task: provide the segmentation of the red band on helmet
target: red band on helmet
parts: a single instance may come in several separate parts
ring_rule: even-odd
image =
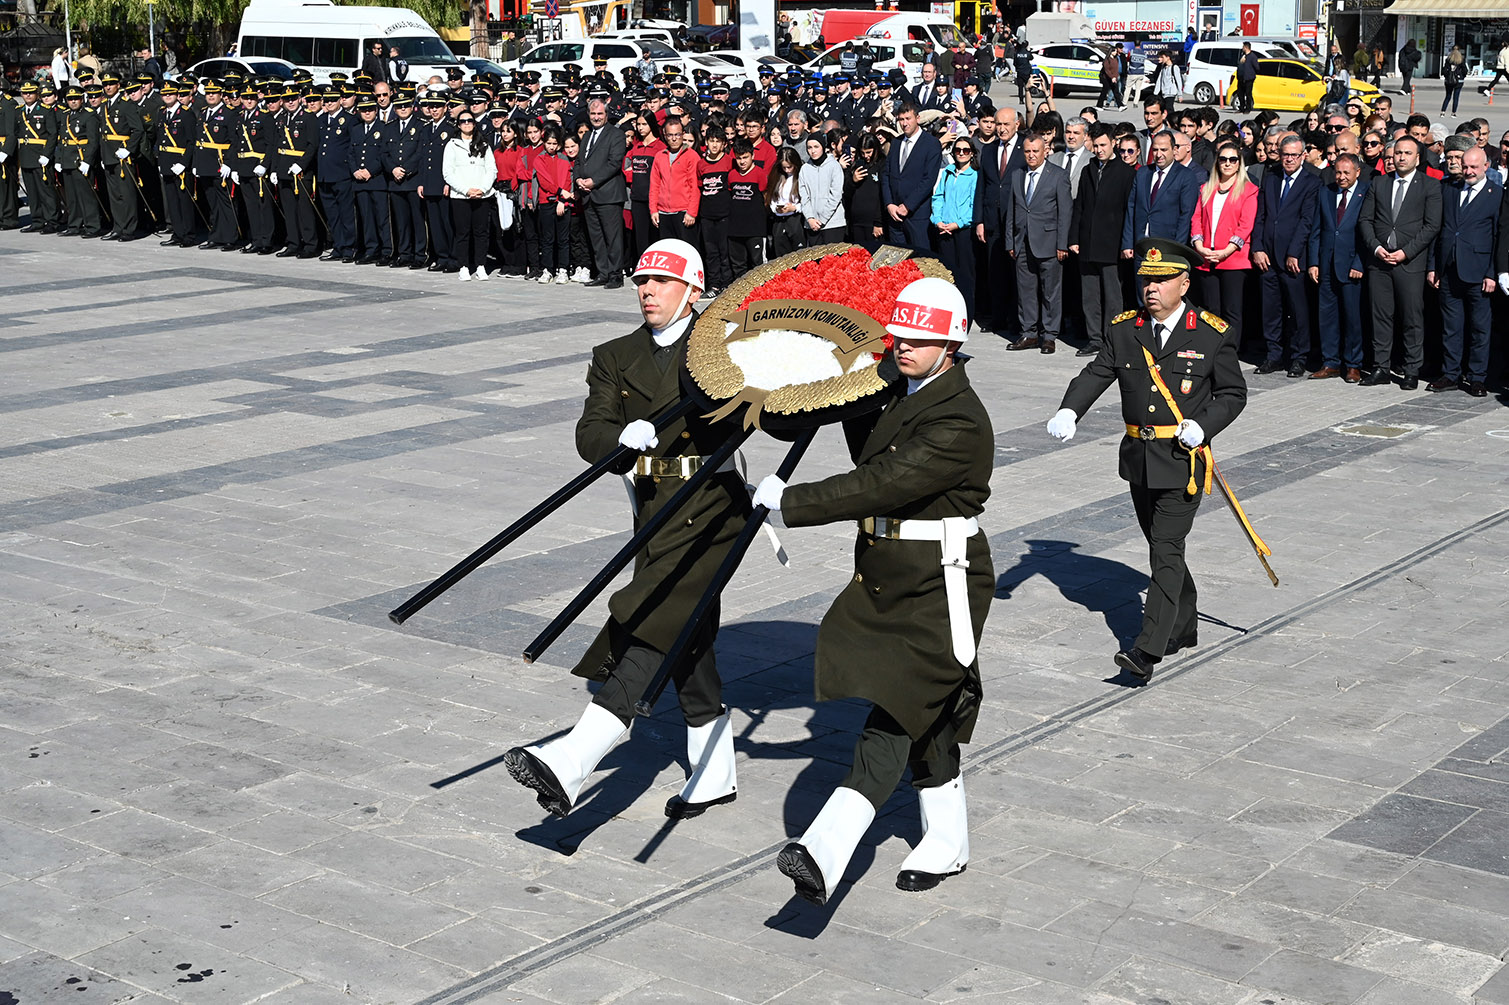
[[[663,251],[647,250],[640,258],[635,268],[636,273],[647,270],[667,272],[677,277],[685,277],[687,269],[687,262],[686,257]]]
[[[895,305],[890,323],[941,336],[949,334],[953,318],[952,312],[899,300]]]

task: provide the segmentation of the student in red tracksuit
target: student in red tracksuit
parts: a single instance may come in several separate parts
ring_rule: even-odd
[[[538,203],[532,184],[534,159],[542,155],[543,127],[539,119],[532,119],[526,123],[524,130],[525,141],[520,149],[515,180],[520,194],[521,223],[524,247],[525,280],[539,280],[542,274],[540,243],[536,210]]]
[[[520,154],[517,131],[514,122],[506,121],[497,129],[497,145],[494,152],[498,179],[513,202],[516,216],[518,211],[518,169]],[[515,226],[499,234],[499,249],[503,267],[500,273],[505,278],[523,278],[525,272],[523,248],[520,238],[520,228],[516,219]]]
[[[629,186],[633,236],[636,262],[650,244],[659,239],[658,228],[651,223],[649,203],[650,174],[655,155],[666,147],[660,139],[658,121],[652,112],[639,114],[635,122],[636,140],[627,149],[625,160],[626,180]]]
[[[551,123],[542,132],[542,151],[531,159],[531,186],[536,205],[536,228],[540,249],[541,275],[537,282],[565,284],[569,282],[569,215],[571,207],[571,161],[563,155],[564,134],[558,125]]]
[[[697,222],[700,199],[697,164],[701,160],[684,131],[683,123],[678,117],[668,116],[663,127],[665,150],[657,152],[652,163],[649,194],[651,222],[657,227],[661,238],[677,238],[697,246],[698,238]]]
[[[734,157],[729,153],[726,133],[720,128],[712,128],[706,133],[702,154],[696,166],[699,190],[699,207],[702,248],[706,269],[707,287],[703,295],[710,299],[731,282],[729,222],[731,203],[728,183]]]

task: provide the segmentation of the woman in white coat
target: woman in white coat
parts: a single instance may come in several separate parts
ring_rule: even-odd
[[[844,240],[846,229],[846,219],[843,207],[844,176],[838,158],[830,153],[823,139],[816,135],[809,135],[806,146],[809,162],[802,169],[799,176],[800,202],[804,233],[809,246],[836,243]]]
[[[497,164],[491,148],[479,129],[472,112],[463,110],[456,120],[460,135],[448,141],[443,153],[442,172],[451,199],[455,246],[454,256],[459,266],[459,281],[488,279],[485,264],[489,243],[490,223],[497,206],[492,197],[497,175]]]

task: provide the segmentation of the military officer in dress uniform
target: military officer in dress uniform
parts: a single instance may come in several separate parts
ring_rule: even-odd
[[[426,241],[423,201],[418,194],[419,174],[424,152],[421,117],[416,111],[411,95],[406,95],[395,107],[395,119],[387,128],[392,132],[388,163],[389,191],[395,240],[394,256],[389,263],[396,268],[423,269],[426,264]]]
[[[59,119],[40,104],[37,84],[27,83],[21,87],[22,103],[17,111],[15,160],[6,166],[14,172],[18,170],[25,185],[32,219],[24,231],[50,233],[57,229],[53,224],[57,217],[55,190],[47,169],[56,156]],[[10,104],[10,98],[0,98]]]
[[[83,238],[97,238],[102,232],[100,201],[89,177],[97,161],[100,133],[98,116],[84,105],[86,94],[83,88],[71,85],[65,93],[66,115],[61,121],[62,128],[58,143],[54,167],[63,177],[67,209],[66,228],[59,232],[61,236],[77,235]]]
[[[247,221],[247,240],[240,250],[244,253],[270,254],[274,253],[275,209],[273,198],[274,179],[269,178],[268,155],[274,148],[267,113],[259,107],[259,93],[247,86],[240,94],[242,105],[234,135],[232,157],[232,180],[240,197]],[[223,250],[229,251],[234,245]]]
[[[137,105],[141,115],[144,131],[136,167],[138,180],[141,184],[141,196],[151,215],[157,222],[156,230],[163,233],[167,228],[164,206],[164,185],[157,159],[158,132],[163,103],[162,93],[155,88],[153,79],[149,74],[138,75],[126,88],[127,97]]]
[[[284,93],[285,109],[273,123],[271,140],[273,169],[278,178],[279,198],[285,226],[286,247],[277,253],[278,257],[314,258],[320,253],[315,196],[315,168],[319,128],[315,114],[296,100],[298,92],[289,90]]]
[[[169,80],[161,90],[162,107],[158,116],[156,132],[157,139],[156,160],[161,178],[164,212],[171,234],[160,243],[164,246],[192,247],[196,244],[193,195],[188,183],[191,176],[195,118],[180,100],[180,89]]]
[[[374,98],[364,95],[355,106],[360,118],[350,129],[350,162],[352,183],[361,229],[362,254],[355,263],[360,265],[377,264],[385,266],[393,259],[393,253],[387,192],[387,174],[390,162],[393,127],[377,121],[378,105]]]
[[[755,503],[781,512],[788,526],[810,526],[841,520],[859,521],[855,575],[822,619],[814,660],[817,699],[865,698],[873,703],[849,772],[799,840],[785,847],[776,862],[802,898],[822,905],[833,894],[861,837],[908,767],[919,798],[924,835],[896,876],[898,889],[927,890],[967,866],[969,847],[959,745],[970,740],[982,695],[976,648],[996,585],[989,548],[977,520],[989,495],[995,453],[989,416],[969,382],[958,348],[967,340],[968,321],[963,297],[950,281],[924,277],[900,292],[887,330],[895,337],[894,353],[901,376],[882,409],[845,431],[858,447],[855,469],[820,481],[787,486],[776,475],[767,476],[754,495]]]
[[[330,238],[330,247],[320,260],[338,260],[350,265],[356,260],[355,196],[352,188],[351,147],[350,133],[357,117],[343,108],[344,90],[332,87],[327,89],[324,96],[324,110],[321,120],[316,171],[319,181],[319,196]]]
[[[103,78],[106,99],[103,109],[100,161],[110,205],[113,228],[102,240],[132,241],[143,235],[138,232],[138,198],[140,193],[134,158],[139,155],[145,132],[145,127],[140,108],[120,94],[120,80],[112,74]]]
[[[1172,241],[1146,237],[1135,245],[1144,309],[1127,311],[1112,319],[1106,346],[1068,386],[1059,410],[1048,424],[1048,433],[1065,442],[1073,437],[1077,422],[1112,383],[1119,384],[1126,433],[1120,448],[1120,476],[1129,482],[1131,497],[1150,552],[1150,580],[1141,631],[1133,645],[1115,655],[1116,664],[1141,681],[1148,681],[1162,658],[1197,644],[1197,595],[1185,562],[1185,542],[1199,506],[1202,486],[1209,486],[1209,451],[1201,450],[1243,410],[1247,393],[1234,342],[1227,335],[1228,323],[1186,301],[1192,268],[1202,260],[1194,250]]]
[[[731,467],[711,478],[637,556],[633,580],[609,599],[610,619],[572,673],[603,682],[572,731],[553,741],[510,750],[504,760],[515,780],[537,792],[540,806],[561,817],[574,807],[582,786],[605,754],[628,733],[635,708],[752,510],[743,478]],[[735,432],[727,422],[712,423],[694,414],[657,432],[650,419],[677,404],[683,395],[679,375],[704,278],[701,256],[689,243],[668,238],[648,246],[633,274],[645,323],[630,334],[595,348],[587,376],[589,392],[576,433],[578,453],[593,462],[621,444],[641,453],[619,470],[634,472],[635,528],[666,504],[702,460]],[[737,797],[733,739],[713,652],[717,613],[673,677],[687,728],[687,755],[693,771],[680,793],[669,800],[664,811],[673,819],[692,817]]]
[[[208,210],[209,234],[199,248],[207,250],[238,246],[240,239],[240,230],[235,208],[231,200],[231,178],[233,169],[230,160],[236,120],[234,112],[225,106],[223,86],[211,80],[205,87],[205,106],[197,118],[193,172]]]
[[[0,92],[0,230],[10,230],[19,228],[19,188],[20,172],[17,154],[20,148],[18,133],[20,129],[20,106],[8,93]]]

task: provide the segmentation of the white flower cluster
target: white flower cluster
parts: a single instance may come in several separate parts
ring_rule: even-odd
[[[834,343],[815,335],[792,330],[772,329],[755,336],[728,343],[727,348],[732,360],[742,373],[746,387],[772,391],[789,386],[813,383],[841,375],[845,372],[834,353]],[[875,365],[876,360],[870,353],[862,352],[851,367],[851,371]],[[728,335],[737,329],[737,325],[730,323],[726,326]]]

